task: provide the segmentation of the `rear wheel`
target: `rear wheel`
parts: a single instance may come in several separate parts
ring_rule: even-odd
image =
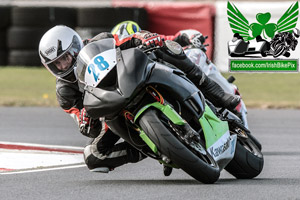
[[[161,113],[154,109],[149,109],[140,117],[139,121],[139,125],[147,135],[154,143],[157,147],[161,153],[168,157],[172,162],[182,169],[187,173],[197,180],[204,183],[213,183],[217,181],[220,175],[220,173],[218,165],[204,147],[204,145],[200,145],[195,143],[197,147],[192,147],[188,148],[186,144],[183,143],[176,132],[176,128],[173,127],[171,122]]]
[[[227,171],[238,179],[251,179],[259,175],[261,172],[263,168],[264,162],[263,155],[260,150],[257,146],[250,138],[246,139],[244,139],[238,138],[237,144],[236,145],[236,149],[234,157],[230,162],[225,168]]]

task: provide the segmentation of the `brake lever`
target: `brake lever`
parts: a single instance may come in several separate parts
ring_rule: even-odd
[[[148,54],[150,51],[150,53],[162,47],[158,46],[152,47],[148,47],[144,48],[146,47],[142,45],[141,44],[138,48],[142,50],[144,53]]]

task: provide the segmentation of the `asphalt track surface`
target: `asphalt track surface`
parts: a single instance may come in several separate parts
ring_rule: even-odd
[[[74,200],[85,199],[110,199],[185,199],[214,199],[218,200],[225,199],[281,199],[300,199],[300,110],[260,110],[250,109],[249,114],[249,122],[252,133],[262,142],[265,162],[263,171],[257,178],[250,180],[237,180],[223,170],[220,178],[215,184],[207,185],[197,182],[180,170],[175,170],[170,177],[164,177],[162,173],[162,167],[155,161],[148,158],[136,164],[127,164],[107,174],[93,173],[89,172],[86,167],[16,174],[0,175],[0,200],[47,200],[70,199]],[[79,134],[71,118],[58,108],[0,108],[0,141],[21,142],[43,144],[77,146],[84,146],[87,140]]]

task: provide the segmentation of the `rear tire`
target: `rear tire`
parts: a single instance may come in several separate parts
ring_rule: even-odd
[[[243,141],[238,139],[236,146],[236,149],[234,157],[230,162],[225,168],[227,171],[238,179],[251,179],[259,175],[263,169],[264,161],[263,155],[259,149],[251,139],[247,139],[247,141]]]
[[[159,116],[159,112],[153,109],[149,109],[141,116],[138,123],[142,129],[147,135],[154,143],[162,154],[166,155],[172,162],[182,169],[187,173],[197,180],[203,183],[213,183],[217,181],[220,175],[220,171],[217,163],[213,164],[206,163],[184,145],[165,125],[161,120]],[[209,157],[210,156],[206,150],[205,150]]]

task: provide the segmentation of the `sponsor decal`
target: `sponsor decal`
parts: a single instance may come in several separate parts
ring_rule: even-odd
[[[229,2],[227,4],[227,14],[229,25],[233,33],[233,38],[228,43],[228,53],[231,58],[229,60],[229,71],[238,72],[277,72],[298,72],[298,59],[285,59],[291,57],[291,52],[295,50],[298,44],[298,39],[300,35],[300,30],[296,28],[299,12],[298,2],[293,3],[281,16],[277,21],[274,21],[270,12],[260,13],[253,13],[256,17],[256,21],[251,23],[248,20],[237,7],[233,3]],[[263,59],[263,57],[268,57],[268,59]]]
[[[214,156],[214,157],[218,157],[222,154],[229,148],[230,142],[230,137],[228,137],[226,142],[223,144],[217,147],[212,146],[212,147],[209,148],[210,154]]]
[[[53,53],[56,52],[56,48],[57,47],[53,46],[51,47],[45,51],[45,55],[48,56]]]
[[[87,85],[95,87],[96,86],[100,83],[103,78],[107,76],[109,72],[113,69],[117,62],[116,59],[116,49],[111,49],[106,51],[105,51],[95,56],[89,61],[85,74],[85,81]]]

